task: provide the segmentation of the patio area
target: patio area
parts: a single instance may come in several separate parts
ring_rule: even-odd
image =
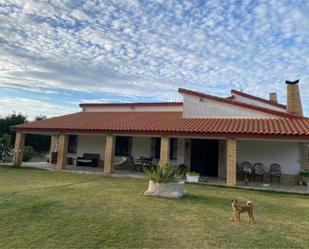
[[[253,190],[273,192],[286,193],[292,193],[309,195],[309,186],[303,186],[278,183],[268,183],[253,181],[249,181],[247,184],[243,181],[237,181],[237,185],[231,188],[249,189]],[[64,172],[71,173],[85,174],[104,175],[103,168],[99,167],[95,167],[75,166],[69,165],[65,167],[66,168],[60,171]],[[207,177],[207,180],[205,182],[205,178],[201,177],[200,182],[196,183],[189,183],[191,184],[208,185],[212,186],[227,187],[225,179],[221,178],[211,177]],[[23,162],[21,167],[42,169],[54,171],[58,171],[54,165],[46,162]],[[129,170],[116,170],[109,176],[116,177],[125,177],[136,178],[140,179],[144,178],[144,174],[141,172],[136,172]],[[6,166],[10,166],[13,164],[1,164]]]

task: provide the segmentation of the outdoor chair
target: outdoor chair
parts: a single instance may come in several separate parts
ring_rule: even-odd
[[[140,158],[136,158],[134,162],[134,171],[139,171],[143,172],[145,168],[149,170],[153,168],[153,160],[152,158],[144,157],[138,157]]]
[[[127,161],[128,162],[130,157],[122,156],[115,156],[113,162],[113,168],[116,170],[127,170],[129,166],[127,165]]]
[[[244,179],[248,179],[248,180],[250,179],[251,181],[252,177],[253,170],[252,168],[252,164],[249,162],[243,162],[241,165],[242,170],[244,177]]]
[[[84,152],[83,157],[77,157],[76,164],[78,166],[84,166],[97,167],[98,165],[99,160],[100,156],[99,154],[95,154],[85,153]]]
[[[254,171],[254,179],[257,180],[258,178],[262,181],[264,180],[265,168],[263,164],[261,163],[258,163],[254,164],[253,173]]]
[[[270,176],[270,182],[274,181],[273,180],[273,178],[277,178],[278,183],[280,183],[281,175],[281,166],[278,164],[272,164],[270,167],[269,178]]]

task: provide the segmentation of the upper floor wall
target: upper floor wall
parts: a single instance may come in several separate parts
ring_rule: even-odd
[[[184,101],[183,102],[183,117],[186,118],[245,118],[274,118],[278,116],[271,114],[239,106],[205,98],[190,95],[186,94],[183,94]]]
[[[80,104],[80,108],[81,107],[83,111],[88,112],[182,112],[183,108],[183,104],[180,102],[169,102],[165,103],[164,102],[160,103],[130,103],[108,104]]]
[[[279,104],[273,103],[271,103],[265,100],[255,97],[252,96],[248,97],[250,95],[242,93],[241,93],[234,90],[232,92],[233,100],[239,102],[257,106],[273,110],[282,112],[286,112],[286,109],[281,106],[284,106]]]

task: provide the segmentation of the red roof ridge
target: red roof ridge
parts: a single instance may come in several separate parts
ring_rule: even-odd
[[[273,110],[266,108],[253,105],[236,101],[232,99],[224,98],[207,94],[190,90],[182,88],[179,88],[178,91],[180,93],[186,94],[198,97],[205,98],[212,100],[221,102],[246,108],[274,115],[290,118],[301,118],[303,117],[295,114],[293,114],[279,111]]]
[[[82,107],[123,107],[123,106],[128,107],[135,106],[133,107],[142,106],[182,106],[183,104],[183,102],[122,102],[124,103],[118,102],[114,102],[116,103],[80,103],[79,106]]]
[[[262,98],[246,93],[233,89],[231,91],[232,95],[233,93],[237,95],[238,95],[251,99],[265,103],[278,107],[284,109],[286,109],[286,105],[278,103]]]

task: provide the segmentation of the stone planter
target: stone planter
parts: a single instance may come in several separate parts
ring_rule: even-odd
[[[161,183],[157,183],[153,181],[150,180],[149,183],[148,190],[143,194],[146,196],[155,196],[173,198],[179,198],[183,197],[186,193],[185,189],[185,185],[184,182],[175,182]]]
[[[194,183],[198,183],[199,179],[200,176],[198,175],[194,175],[186,174],[187,181],[190,182]]]

